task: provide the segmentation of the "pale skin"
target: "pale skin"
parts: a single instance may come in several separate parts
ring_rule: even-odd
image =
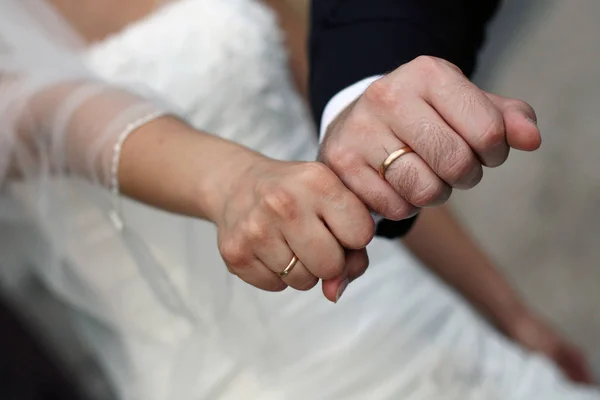
[[[465,189],[475,186],[482,177],[483,166],[496,167],[505,161],[510,148],[531,151],[540,145],[540,137],[533,108],[522,101],[500,97],[481,91],[449,63],[433,58],[423,57],[401,67],[374,85],[332,124],[320,156],[321,163],[288,163],[271,160],[238,145],[196,130],[176,119],[167,117],[148,124],[130,137],[123,149],[119,174],[123,194],[163,209],[212,221],[218,226],[220,250],[230,271],[252,285],[265,290],[278,291],[290,286],[305,291],[324,279],[323,292],[330,301],[337,301],[346,284],[363,274],[368,264],[365,247],[372,237],[374,227],[366,206],[390,219],[404,219],[422,209],[415,226],[404,242],[425,264],[458,290],[509,336],[528,348],[548,354],[573,380],[591,382],[589,369],[577,350],[528,309],[491,262],[464,232],[446,207],[428,208],[446,202],[453,188]],[[97,41],[154,11],[156,0],[102,1],[51,0],[89,42]],[[277,12],[287,36],[291,54],[291,66],[300,92],[306,94],[305,26],[283,2],[266,0]],[[393,163],[382,181],[377,174],[377,168],[386,155],[407,143],[416,151]],[[301,260],[289,276],[281,280],[276,274],[292,257],[293,251]]]

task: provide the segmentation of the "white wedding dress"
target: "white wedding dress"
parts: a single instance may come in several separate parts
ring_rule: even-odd
[[[338,305],[328,303],[318,288],[305,293],[290,290],[277,294],[262,292],[229,275],[216,247],[216,230],[211,224],[161,212],[124,199],[122,213],[126,228],[119,234],[106,216],[111,202],[90,202],[87,192],[98,190],[75,180],[55,183],[61,189],[61,206],[70,211],[62,235],[46,231],[51,245],[67,249],[61,262],[49,264],[48,260],[27,254],[35,269],[56,294],[77,310],[74,320],[80,334],[96,354],[122,400],[276,399],[281,400],[391,399],[414,400],[571,400],[600,399],[598,392],[569,385],[549,361],[518,349],[484,323],[461,298],[430,274],[399,243],[376,238],[369,247],[371,266],[365,275],[351,284]],[[105,80],[143,93],[145,87],[159,93],[170,107],[193,125],[280,159],[313,160],[317,152],[316,135],[304,106],[292,85],[282,38],[272,12],[255,0],[178,0],[80,54],[87,66]],[[35,197],[26,185],[16,185],[10,190],[23,205]],[[51,229],[40,221],[40,230]]]

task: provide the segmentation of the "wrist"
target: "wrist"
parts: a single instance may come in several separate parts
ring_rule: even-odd
[[[123,144],[119,173],[121,192],[130,197],[152,206],[178,214],[215,221],[227,199],[231,196],[233,183],[254,161],[264,157],[243,146],[197,130],[175,117],[164,117],[143,126]]]
[[[217,224],[223,214],[223,210],[229,200],[236,195],[236,190],[241,180],[245,179],[247,172],[257,164],[268,160],[268,158],[260,154],[242,146],[216,137],[211,138],[216,142],[212,153],[213,159],[210,173],[206,174],[204,179],[198,180],[198,187],[196,195],[198,214],[203,216],[208,220]]]

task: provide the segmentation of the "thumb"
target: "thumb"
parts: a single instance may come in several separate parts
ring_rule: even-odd
[[[343,274],[335,278],[322,281],[322,287],[323,293],[328,300],[334,303],[337,303],[346,289],[350,282],[347,272],[344,272]]]
[[[541,146],[541,135],[537,123],[537,118],[534,109],[527,103],[519,100],[502,97],[491,93],[485,93],[486,95],[502,113],[506,132],[507,142],[510,147],[518,150],[527,151],[535,151]]]
[[[359,250],[346,250],[346,264],[343,273],[338,277],[328,280],[324,280],[322,284],[323,293],[327,299],[335,303],[337,303],[349,284],[354,280],[360,277],[367,269],[369,262],[368,255],[366,249],[361,249]]]

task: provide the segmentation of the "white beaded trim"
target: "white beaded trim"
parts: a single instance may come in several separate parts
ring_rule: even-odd
[[[111,164],[109,188],[113,198],[114,204],[109,216],[116,229],[120,231],[124,228],[124,224],[121,215],[120,192],[120,188],[118,176],[121,154],[123,146],[128,137],[135,131],[151,121],[166,115],[166,111],[154,111],[128,124],[118,137],[114,145]]]

